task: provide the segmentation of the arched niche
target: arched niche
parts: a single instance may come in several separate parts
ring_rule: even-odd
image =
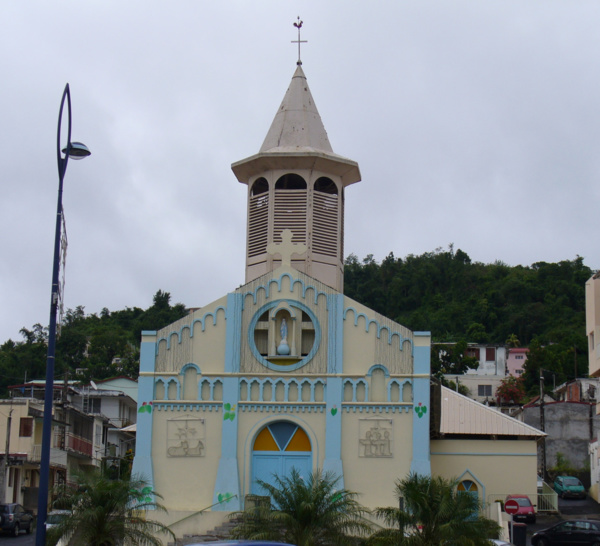
[[[338,195],[339,191],[337,186],[334,181],[327,177],[320,177],[315,181],[314,186],[314,190],[322,193],[326,193],[332,195]]]
[[[262,194],[268,193],[269,187],[268,181],[263,177],[256,179],[252,185],[250,192],[251,198]]]
[[[275,185],[275,190],[307,190],[307,184],[303,177],[297,174],[293,173],[287,173],[278,179]]]

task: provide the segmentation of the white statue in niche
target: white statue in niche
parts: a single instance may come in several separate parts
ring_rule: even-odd
[[[281,324],[280,332],[281,334],[281,341],[277,348],[277,354],[280,355],[286,356],[290,354],[290,349],[289,345],[287,341],[287,325],[286,320],[287,319],[283,318]]]

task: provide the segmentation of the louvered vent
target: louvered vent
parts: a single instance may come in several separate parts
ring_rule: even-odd
[[[306,190],[288,190],[275,190],[274,238],[276,243],[281,241],[281,232],[286,229],[290,229],[293,234],[293,243],[306,243],[306,224],[307,194]]]
[[[312,244],[313,251],[332,257],[337,257],[338,227],[338,214],[339,202],[338,195],[315,191],[314,194]]]
[[[266,252],[268,229],[268,203],[269,205],[268,193],[262,193],[255,196],[251,196],[249,202],[248,248],[248,257],[254,257]]]

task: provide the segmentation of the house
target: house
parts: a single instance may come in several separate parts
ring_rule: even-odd
[[[102,391],[89,386],[81,386],[77,381],[54,381],[54,401],[51,443],[49,489],[72,480],[73,472],[90,467],[99,467],[104,459],[124,457],[128,449],[134,446],[134,435],[121,430],[124,426],[134,424],[137,417],[135,400],[119,391]],[[0,438],[8,437],[9,446],[8,469],[5,491],[5,499],[20,503],[28,509],[36,510],[38,493],[45,391],[45,381],[41,380],[8,387],[11,398],[0,401],[0,411],[6,419],[0,417]]]
[[[459,384],[468,389],[470,398],[479,402],[490,405],[495,405],[496,401],[495,392],[506,376],[506,347],[501,345],[468,343],[464,356],[476,359],[477,366],[468,370],[463,375],[447,374],[444,378]],[[435,346],[442,347],[446,345],[455,345],[450,343],[439,343]]]
[[[458,477],[463,490],[476,494],[488,505],[496,500],[504,500],[508,494],[526,493],[534,500],[537,493],[537,445],[546,435],[538,429],[506,415],[495,409],[482,404],[447,388],[434,383],[432,387],[431,400],[432,413],[431,420],[431,457],[432,473],[448,477],[453,476]]]
[[[247,187],[247,237],[245,284],[159,331],[142,331],[136,451],[133,470],[161,495],[169,514],[153,514],[179,534],[204,532],[222,522],[230,512],[244,508],[247,499],[265,493],[258,480],[273,484],[274,474],[285,476],[295,467],[303,476],[317,469],[335,472],[342,486],[360,493],[360,502],[370,508],[395,504],[393,481],[412,472],[427,475],[438,472],[447,477],[464,476],[461,486],[485,498],[485,492],[536,492],[536,441],[542,434],[511,419],[506,431],[507,417],[462,397],[452,430],[439,429],[433,454],[430,439],[430,332],[414,332],[343,295],[343,252],[345,188],[362,179],[357,163],[333,152],[302,67],[299,63],[259,153],[231,165],[237,180]],[[479,348],[483,374],[492,377],[505,370],[503,347]],[[459,425],[482,418],[477,430],[463,431]]]
[[[586,299],[586,334],[588,339],[589,371],[590,376],[595,377],[600,377],[600,271],[589,279],[586,283],[585,289]]]
[[[585,402],[596,403],[599,392],[600,382],[600,378],[576,378],[560,385],[553,390],[554,398],[558,401]]]
[[[508,353],[506,363],[507,374],[516,377],[520,377],[524,372],[524,367],[529,352],[529,348],[517,347],[513,347],[508,349]]]
[[[591,277],[586,283],[585,289],[586,305],[586,333],[588,340],[589,368],[589,377],[600,378],[600,271]],[[589,493],[595,500],[600,501],[600,450],[598,442],[598,436],[595,435],[589,447],[591,477],[590,475],[591,483]],[[600,414],[600,409],[598,397],[596,395],[596,413]]]
[[[595,413],[595,401],[556,401],[545,395],[543,405],[540,409],[539,396],[532,400],[513,414],[516,418],[533,427],[541,428],[542,415],[544,423],[543,429],[547,435],[545,439],[545,449],[539,451],[540,467],[547,469],[557,465],[557,454],[562,454],[573,467],[583,471],[588,465],[589,443],[597,438],[600,427],[600,416]],[[587,475],[582,481],[587,482]]]

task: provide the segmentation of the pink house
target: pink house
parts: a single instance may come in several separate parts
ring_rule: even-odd
[[[529,350],[528,348],[508,348],[508,354],[506,363],[507,369],[507,374],[512,376],[519,377],[523,374],[524,370],[524,365],[526,361]]]

